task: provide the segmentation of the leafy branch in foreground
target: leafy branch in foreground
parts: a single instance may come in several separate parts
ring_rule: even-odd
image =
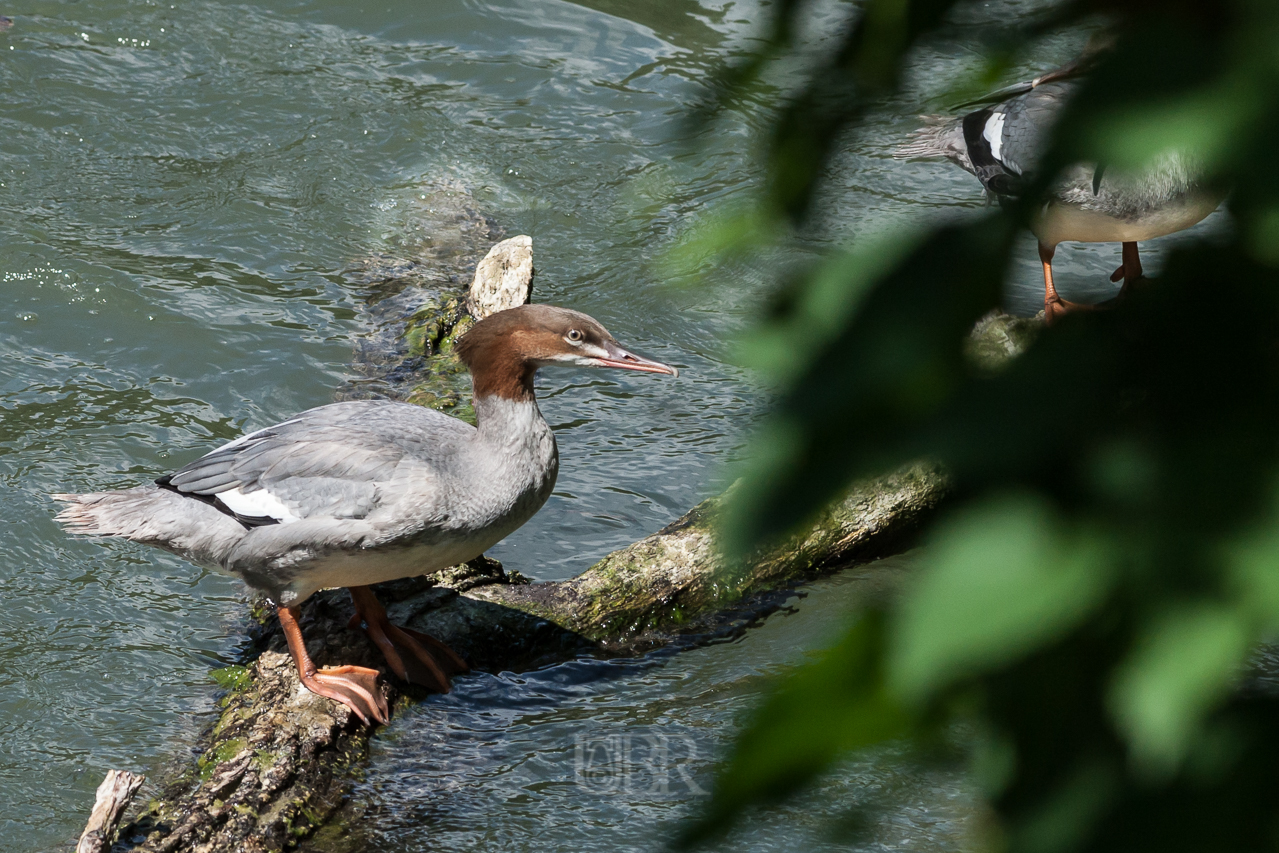
[[[1093,0],[1052,9],[1054,27],[1094,25],[1100,14],[1115,34],[1115,49],[1101,58],[1055,128],[1036,186],[1017,204],[966,221],[855,246],[796,279],[754,336],[753,358],[783,378],[778,402],[757,436],[753,465],[725,524],[731,553],[743,554],[801,524],[853,480],[922,457],[942,462],[956,487],[950,509],[930,531],[913,582],[891,606],[857,620],[841,644],[791,676],[743,734],[689,843],[726,829],[743,808],[793,793],[856,748],[904,735],[926,740],[959,720],[978,732],[970,757],[1009,851],[1268,849],[1279,843],[1279,697],[1247,674],[1257,648],[1279,628],[1279,166],[1272,149],[1279,132],[1279,5],[1251,1],[1158,3]],[[1169,256],[1162,276],[1108,311],[1068,316],[1001,372],[984,371],[964,357],[964,339],[976,319],[998,305],[1016,232],[1027,224],[1053,175],[1073,162],[1136,170],[1171,150],[1192,151],[1212,180],[1233,188],[1229,234],[1191,239]],[[953,3],[872,0],[856,9],[839,46],[813,65],[811,80],[779,110],[770,157],[770,190],[760,209],[802,221],[827,188],[825,167],[874,101],[898,89],[908,51],[949,31]],[[803,7],[784,4],[771,46],[785,49]],[[1011,32],[1004,43],[1031,45],[1028,29]]]

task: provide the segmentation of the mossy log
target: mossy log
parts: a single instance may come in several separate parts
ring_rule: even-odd
[[[715,519],[724,498],[711,498],[662,530],[608,556],[576,578],[562,582],[530,583],[484,558],[439,574],[385,584],[378,589],[393,621],[439,637],[480,670],[527,669],[564,660],[590,649],[601,654],[635,653],[685,636],[710,634],[747,624],[781,602],[780,592],[816,575],[899,551],[945,496],[945,478],[936,468],[921,464],[857,485],[808,530],[732,572],[725,572],[714,542]],[[163,788],[120,833],[127,849],[170,853],[286,850],[334,816],[372,733],[346,707],[302,689],[275,621],[263,607],[249,627],[261,652],[253,662],[214,673],[227,689],[217,723],[206,733],[197,763]],[[378,393],[430,402],[461,416],[468,414],[450,344],[468,323],[464,291],[435,286],[406,300],[401,287],[391,296],[413,310],[385,314],[397,324],[393,335],[377,330],[396,352],[367,362],[378,365],[341,394],[350,397],[375,385]],[[353,663],[385,669],[383,660],[362,633],[346,629],[353,610],[342,590],[315,595],[303,608],[302,627],[316,663]],[[1028,340],[1022,321],[996,317],[984,322],[973,357],[981,361],[990,353],[1014,354]],[[388,680],[382,682],[393,710],[422,697],[411,688]],[[502,276],[519,263],[489,264]],[[415,380],[395,379],[411,363]],[[531,285],[531,253],[525,271]]]
[[[920,463],[884,477],[858,483],[843,500],[826,510],[806,534],[793,537],[780,547],[760,555],[744,567],[731,569],[724,565],[715,544],[716,516],[725,497],[711,498],[659,532],[611,554],[575,578],[566,581],[516,585],[490,585],[473,590],[466,597],[540,619],[590,645],[615,652],[639,650],[668,641],[674,635],[713,630],[716,621],[743,607],[750,611],[757,597],[834,569],[898,552],[945,494],[945,481],[940,471]]]
[[[714,545],[715,517],[722,498],[709,500],[663,530],[605,558],[578,577],[564,582],[529,583],[508,577],[494,561],[479,560],[437,576],[397,582],[378,587],[392,620],[440,638],[482,670],[522,670],[564,660],[587,651],[614,654],[643,650],[692,634],[710,634],[753,621],[781,601],[773,594],[807,578],[898,551],[945,495],[944,477],[934,468],[918,464],[886,477],[859,483],[844,500],[829,509],[812,529],[732,573],[725,572]],[[313,694],[301,687],[280,633],[270,621],[257,626],[263,651],[254,663],[218,672],[227,689],[220,715],[195,766],[159,794],[121,835],[138,841],[137,851],[209,853],[226,850],[281,851],[326,822],[340,805],[350,769],[365,755],[371,731],[341,705]],[[302,627],[316,662],[355,663],[385,669],[382,659],[360,632],[346,629],[353,611],[345,595],[333,590],[316,596],[305,605]],[[420,697],[409,687],[383,682],[393,709]]]

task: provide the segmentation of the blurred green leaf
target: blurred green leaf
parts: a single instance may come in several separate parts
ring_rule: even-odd
[[[1229,686],[1236,678],[1254,639],[1247,615],[1233,608],[1200,603],[1160,613],[1139,636],[1133,653],[1118,667],[1110,699],[1117,722],[1130,741],[1133,761],[1143,773],[1165,777],[1171,774],[1190,749],[1193,737],[1210,708],[1223,698]]]
[[[864,282],[860,273],[841,281],[833,275],[818,288],[825,294],[814,304],[833,304],[843,292],[852,310],[837,334],[810,334],[803,307],[796,299],[761,332],[771,351],[788,349],[787,366],[803,367],[779,402],[772,419],[777,431],[753,445],[745,479],[724,521],[725,547],[733,560],[809,520],[844,488],[852,478],[880,473],[907,461],[922,448],[902,443],[901,423],[923,420],[943,409],[973,369],[964,356],[966,337],[974,322],[997,303],[999,281],[989,270],[1000,269],[1013,232],[999,221],[986,218],[973,223],[939,230],[901,257],[910,241],[880,240],[850,258],[870,269],[887,269],[867,295],[856,297]],[[776,435],[787,435],[791,440],[779,447]]]
[[[1254,217],[1247,237],[1249,250],[1253,258],[1271,267],[1279,267],[1279,207],[1269,207]]]
[[[1058,853],[1076,848],[1087,838],[1095,823],[1118,793],[1119,785],[1118,774],[1104,763],[1096,760],[1085,760],[1065,773],[1065,780],[1019,826],[1010,846],[1026,853]]]
[[[772,309],[743,347],[743,359],[780,384],[776,405],[752,442],[746,475],[726,510],[723,539],[730,557],[746,554],[812,519],[852,481],[924,459],[943,467],[954,490],[911,583],[841,672],[849,680],[836,696],[796,688],[807,676],[800,670],[749,729],[723,774],[706,826],[722,827],[742,806],[795,792],[848,748],[962,719],[979,732],[973,751],[1000,847],[1009,852],[1274,849],[1279,825],[1279,655],[1255,648],[1258,637],[1279,632],[1279,352],[1279,107],[1279,4],[1236,0],[1091,0],[1051,5],[987,38],[998,58],[1026,54],[1035,39],[1105,28],[1115,47],[1099,57],[1058,117],[1022,198],[958,223],[893,230],[820,261],[784,264]],[[1016,233],[1033,222],[1061,173],[1098,164],[1130,186],[1134,206],[1145,204],[1142,186],[1180,170],[1198,173],[1208,189],[1233,187],[1229,218],[1178,238],[1156,280],[1135,285],[1105,311],[1068,316],[1000,370],[975,368],[967,338],[976,320],[998,304],[1014,255]],[[971,24],[971,4],[876,0],[851,8],[847,32],[832,31],[816,55],[797,58],[806,78],[777,98],[759,232],[805,223],[818,199],[841,192],[828,165],[863,130],[868,110],[899,103],[904,58],[914,50],[934,51]],[[784,24],[768,41],[771,57],[812,49],[793,40],[806,7],[787,3]],[[1248,655],[1262,665],[1260,680],[1241,683]],[[835,684],[834,653],[812,669]],[[858,736],[840,740],[835,711]]]
[[[1256,524],[1226,545],[1224,557],[1229,569],[1228,583],[1235,599],[1249,609],[1261,630],[1273,636],[1279,633],[1279,494],[1270,498],[1270,511],[1260,516]]]
[[[1172,155],[1192,164],[1193,168],[1216,171],[1237,154],[1236,146],[1240,136],[1258,117],[1258,93],[1243,85],[1228,81],[1208,91],[1171,97],[1159,102],[1147,102],[1137,106],[1127,105],[1111,114],[1097,117],[1089,147],[1095,150],[1098,160],[1118,169],[1143,170],[1168,159]]]
[[[922,565],[895,614],[889,657],[890,684],[907,702],[920,703],[952,683],[1011,662],[1064,635],[1101,604],[1113,581],[1110,543],[1093,531],[1068,529],[1045,499],[1033,493],[996,496],[966,508],[939,528],[921,559]]]
[[[863,241],[850,251],[833,253],[803,278],[803,286],[793,294],[782,294],[786,305],[775,314],[773,322],[756,329],[739,343],[737,351],[741,363],[756,370],[774,382],[790,382],[811,365],[806,360],[816,356],[850,321],[854,313],[873,285],[890,269],[918,245],[923,235],[906,227]]]
[[[704,273],[713,263],[722,264],[753,256],[784,241],[789,229],[779,224],[775,216],[755,206],[745,206],[716,212],[701,218],[681,236],[680,241],[663,255],[662,272],[667,279],[690,279],[700,273]]]

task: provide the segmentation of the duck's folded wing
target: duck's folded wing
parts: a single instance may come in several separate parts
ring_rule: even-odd
[[[351,418],[351,404],[339,404],[310,411],[282,423],[250,434],[229,443],[156,482],[162,487],[210,503],[251,527],[318,517],[356,519],[368,517],[383,499],[381,486],[395,479],[405,465],[429,475],[431,454],[424,451],[431,435],[444,444],[459,437],[446,416],[406,406],[402,412],[378,407],[366,408],[367,417]],[[424,416],[440,431],[421,429]],[[457,421],[459,428],[471,429]]]
[[[963,118],[964,139],[975,173],[990,192],[1003,196],[1017,196],[1021,193],[1025,177],[1037,167],[1047,133],[1055,122],[1071,91],[1071,84],[1055,83],[1036,88],[1024,95],[969,114]]]

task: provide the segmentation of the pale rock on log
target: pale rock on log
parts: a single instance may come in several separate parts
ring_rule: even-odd
[[[477,266],[475,276],[466,301],[466,309],[475,319],[480,320],[500,311],[524,305],[530,301],[532,281],[534,273],[531,236],[521,235],[498,242]]]

